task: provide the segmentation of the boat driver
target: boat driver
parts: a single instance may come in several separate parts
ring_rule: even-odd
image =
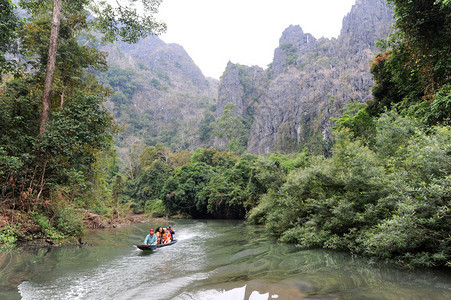
[[[144,244],[151,245],[156,245],[157,243],[157,238],[155,234],[154,235],[154,230],[155,229],[151,228],[149,233],[146,237],[144,241]]]

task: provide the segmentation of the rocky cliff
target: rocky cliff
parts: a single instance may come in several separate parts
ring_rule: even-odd
[[[108,52],[109,71],[105,74],[99,74],[99,78],[104,85],[114,90],[114,94],[106,104],[107,108],[112,112],[118,124],[124,125],[124,129],[115,140],[121,157],[127,160],[131,149],[134,145],[146,146],[164,143],[175,151],[186,149],[193,149],[201,145],[199,134],[199,125],[205,112],[217,103],[218,80],[206,78],[183,48],[177,44],[166,44],[159,37],[151,36],[135,44],[117,43],[103,47],[102,51]]]
[[[248,67],[229,63],[219,83],[217,110],[218,117],[222,114],[222,110],[228,102],[235,104],[239,113],[244,115],[249,111],[253,120],[247,144],[247,152],[259,154],[270,152],[289,152],[296,151],[304,147],[308,147],[316,152],[328,152],[331,140],[331,117],[340,117],[343,106],[354,101],[363,102],[371,98],[370,89],[373,83],[369,71],[369,63],[377,50],[374,45],[379,39],[386,38],[391,31],[393,18],[392,10],[386,5],[386,0],[357,0],[350,13],[344,18],[341,32],[338,39],[317,39],[308,33],[304,33],[300,26],[290,26],[283,33],[270,68],[266,70],[256,67]]]

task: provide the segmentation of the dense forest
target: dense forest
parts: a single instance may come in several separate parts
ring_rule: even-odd
[[[296,153],[259,156],[243,153],[239,133],[246,129],[245,122],[238,124],[231,113],[216,121],[216,135],[226,137],[228,152],[207,148],[175,152],[165,145],[152,143],[137,157],[134,165],[125,172],[118,163],[113,144],[114,135],[119,129],[102,104],[115,90],[103,87],[93,75],[106,70],[105,54],[96,50],[97,39],[91,32],[95,30],[111,41],[120,37],[123,32],[113,21],[115,16],[98,10],[99,22],[89,21],[87,10],[88,1],[66,1],[61,19],[52,92],[49,102],[49,118],[43,122],[44,99],[50,54],[48,45],[52,27],[50,8],[54,1],[21,1],[31,18],[19,19],[10,0],[0,0],[2,8],[0,58],[2,77],[0,96],[0,168],[2,217],[0,243],[10,244],[36,237],[60,238],[81,235],[83,231],[82,215],[89,211],[111,218],[129,212],[159,215],[180,215],[196,218],[222,218],[245,219],[251,223],[264,225],[283,242],[294,243],[303,248],[325,248],[342,250],[391,261],[406,267],[451,267],[451,103],[451,4],[449,0],[406,1],[388,0],[394,6],[396,31],[389,38],[378,43],[381,50],[369,65],[375,84],[372,90],[373,99],[365,103],[351,103],[335,121],[334,142],[329,155],[319,155],[306,149]],[[147,30],[129,30],[135,34],[121,38],[130,43],[150,31],[164,30],[164,23],[145,23]],[[115,101],[126,104],[128,94],[113,95]]]

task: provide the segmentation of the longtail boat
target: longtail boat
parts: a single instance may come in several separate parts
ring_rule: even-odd
[[[170,243],[163,244],[151,245],[143,244],[139,245],[135,245],[141,250],[152,250],[152,251],[162,247],[169,246],[175,244],[177,241],[177,239],[175,239]]]

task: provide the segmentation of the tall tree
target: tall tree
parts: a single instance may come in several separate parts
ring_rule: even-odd
[[[45,124],[49,121],[50,115],[50,103],[56,63],[58,46],[58,38],[62,12],[65,8],[69,11],[74,9],[79,11],[88,10],[92,12],[96,18],[92,22],[93,27],[102,33],[104,41],[112,41],[116,40],[120,37],[123,41],[132,43],[150,34],[157,34],[165,31],[166,25],[155,20],[153,16],[158,12],[158,8],[162,0],[138,0],[116,1],[117,5],[116,8],[104,1],[74,0],[65,0],[64,4],[62,0],[53,0],[53,5],[52,24],[50,34],[46,72],[42,97],[42,110],[40,124],[40,135],[45,131]],[[22,0],[22,3],[29,3],[28,8],[39,7],[41,1],[34,0]]]
[[[237,114],[237,106],[229,101],[224,108],[224,112],[222,116],[218,118],[216,123],[215,134],[218,138],[223,140],[225,143],[225,147],[228,151],[238,153],[244,152],[246,145],[246,130],[243,117]]]
[[[420,81],[425,91],[425,95],[430,97],[438,91],[444,85],[450,83],[451,77],[451,34],[450,30],[451,26],[451,0],[388,0],[388,3],[395,4],[396,24],[396,28],[399,30],[406,49],[410,57],[409,63],[411,68],[418,69],[418,73]]]
[[[40,123],[40,135],[45,131],[45,124],[49,121],[50,111],[50,100],[55,70],[57,48],[58,46],[58,39],[60,24],[62,5],[62,0],[54,0],[53,8],[52,21],[52,25],[50,33],[50,37],[45,79],[44,83],[44,87],[42,99],[42,109]]]
[[[371,71],[376,84],[373,87],[373,100],[368,102],[368,112],[372,115],[376,116],[382,113],[386,109],[394,106],[399,110],[419,118],[431,125],[437,122],[447,122],[450,114],[449,92],[451,81],[451,0],[387,0],[388,3],[394,4],[396,30],[388,41],[380,41],[379,45],[386,51],[377,55],[371,64]]]
[[[5,59],[5,54],[12,51],[12,42],[15,37],[15,31],[19,23],[19,20],[17,16],[14,12],[15,5],[13,4],[11,0],[0,0],[0,12],[1,10],[0,19],[0,82],[1,80],[1,74],[5,71],[9,70],[12,64]]]

